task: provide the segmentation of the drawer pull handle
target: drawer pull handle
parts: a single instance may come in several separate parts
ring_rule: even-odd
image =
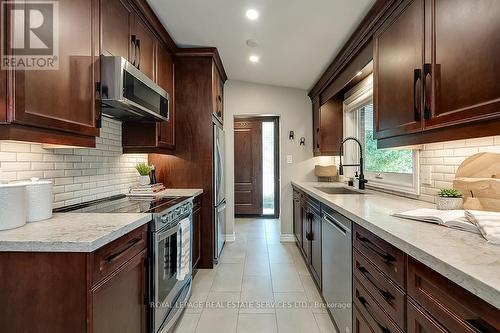
[[[104,258],[104,262],[107,263],[108,263],[112,262],[118,258],[124,253],[137,244],[143,239],[139,237],[137,237],[133,239],[126,243],[124,247],[118,251],[109,255]]]
[[[499,332],[489,324],[483,320],[479,318],[480,319],[468,319],[464,321],[476,332],[479,333],[492,333]]]
[[[387,302],[391,302],[394,298],[394,297],[389,291],[382,288],[378,286],[375,279],[369,271],[365,268],[361,266],[362,267],[358,267],[358,269],[366,278],[380,293]]]
[[[365,298],[361,296],[357,296],[358,299],[363,306],[366,310],[367,312],[372,318],[379,327],[383,333],[391,333],[391,331],[385,326],[380,323],[373,314],[370,309],[370,305],[369,304]]]
[[[375,246],[369,239],[365,237],[361,237],[357,236],[357,237],[362,244],[364,246],[368,249],[374,252],[383,259],[383,260],[386,264],[390,264],[396,260],[392,255],[383,252],[378,250]]]

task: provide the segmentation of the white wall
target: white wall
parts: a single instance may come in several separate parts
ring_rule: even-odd
[[[42,144],[25,142],[0,141],[0,178],[12,181],[21,180],[26,180],[33,177],[52,180],[54,184],[53,190],[54,196],[54,208],[70,205],[119,194],[127,193],[130,187],[138,185],[138,174],[134,167],[138,162],[148,162],[147,154],[123,154],[122,143],[122,131],[121,122],[104,117],[100,133],[100,137],[96,138],[96,148],[79,148],[45,149]]]
[[[280,117],[280,163],[281,185],[281,234],[293,234],[292,192],[291,181],[316,181],[313,171],[316,164],[329,164],[333,162],[333,158],[329,157],[314,158],[312,148],[312,110],[311,102],[305,90],[294,89],[237,81],[227,81],[224,88],[224,104],[225,120],[224,125],[226,141],[226,195],[227,207],[226,234],[233,234],[234,227],[234,115],[276,115]],[[295,140],[291,141],[287,138],[290,130],[295,131]],[[286,155],[293,155],[293,164],[286,164]],[[300,137],[306,137],[306,145],[300,147],[299,143]]]

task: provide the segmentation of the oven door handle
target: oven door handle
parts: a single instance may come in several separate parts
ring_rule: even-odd
[[[165,231],[162,231],[156,232],[155,238],[156,236],[156,242],[160,242],[176,233],[180,230],[180,224],[177,224],[177,225]]]

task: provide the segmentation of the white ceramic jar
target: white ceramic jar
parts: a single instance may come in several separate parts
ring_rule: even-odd
[[[4,230],[16,228],[25,225],[27,218],[27,205],[26,184],[0,184],[0,230]]]
[[[37,178],[33,178],[28,182],[22,183],[26,186],[27,208],[27,222],[34,222],[48,219],[52,217],[53,203],[53,199],[52,182],[47,180],[40,180]]]

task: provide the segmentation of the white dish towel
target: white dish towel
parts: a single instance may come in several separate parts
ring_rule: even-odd
[[[476,225],[485,239],[490,243],[495,244],[500,244],[500,213],[498,212],[467,210],[465,214],[468,220]]]
[[[180,243],[178,240],[179,252],[178,259],[180,264],[179,270],[177,274],[177,280],[184,280],[186,276],[190,274],[191,267],[191,243],[190,245],[191,237],[191,222],[189,218],[184,218],[180,223]]]

